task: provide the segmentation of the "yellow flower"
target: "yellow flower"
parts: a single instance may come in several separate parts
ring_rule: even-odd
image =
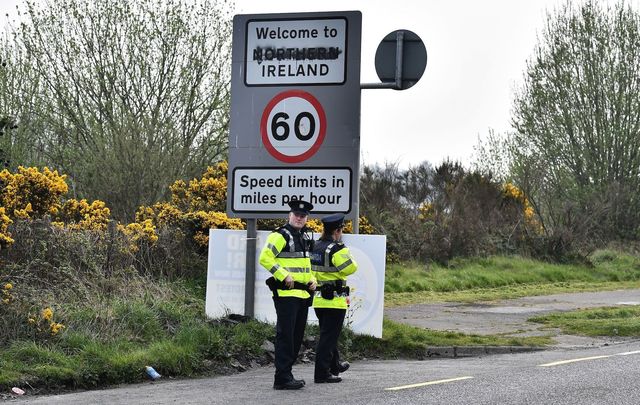
[[[418,218],[421,220],[426,220],[433,219],[436,213],[434,205],[432,203],[424,202],[418,207],[419,215],[418,213]]]
[[[374,229],[365,216],[359,216],[359,234],[374,234]],[[353,221],[349,220],[351,221],[346,221],[345,227],[343,229],[343,233],[353,233]]]
[[[90,205],[86,199],[78,200],[68,199],[61,207],[58,213],[55,217],[55,226],[59,226],[59,222],[67,225],[69,229],[82,230],[102,230],[106,229],[110,215],[110,209],[106,207],[105,203],[99,200],[93,201]]]
[[[66,176],[61,176],[55,171],[51,171],[45,167],[41,172],[38,168],[32,167],[31,168],[19,167],[17,173],[12,174],[5,170],[0,173],[0,178],[5,186],[3,192],[0,205],[6,206],[9,212],[14,212],[22,218],[26,218],[34,216],[39,216],[47,212],[50,206],[55,204],[59,197],[67,192],[68,188],[65,182]]]
[[[314,232],[321,233],[323,228],[321,221],[317,219],[311,219],[307,222],[306,226]]]
[[[13,287],[11,283],[7,283],[6,285],[5,283],[4,289],[7,290],[11,290]]]
[[[65,328],[64,324],[52,322],[50,325],[50,330],[52,335],[56,335],[59,331]]]
[[[43,319],[48,321],[52,319],[53,317],[53,310],[50,308],[48,307],[43,310],[41,315]]]

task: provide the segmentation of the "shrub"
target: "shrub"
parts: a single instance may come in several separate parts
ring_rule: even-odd
[[[227,169],[227,162],[221,162],[216,165],[208,168],[201,178],[192,179],[188,184],[180,179],[170,186],[171,196],[171,203],[157,203],[151,206],[140,207],[136,213],[136,224],[149,220],[151,225],[157,229],[168,226],[174,226],[180,229],[194,244],[190,247],[204,254],[208,245],[208,237],[209,229],[244,229],[244,224],[240,219],[228,218],[224,212],[226,207]]]
[[[0,206],[4,207],[10,217],[25,218],[40,218],[55,211],[60,199],[68,190],[65,175],[59,175],[56,170],[52,171],[45,166],[42,171],[35,167],[27,168],[20,166],[17,173],[13,174],[6,169],[0,172]]]
[[[361,181],[362,202],[363,212],[379,232],[387,235],[387,257],[391,259],[433,261],[445,263],[457,256],[472,256],[531,251],[527,245],[543,232],[531,203],[520,189],[509,183],[503,184],[493,180],[491,176],[477,171],[469,172],[458,163],[444,162],[437,169],[425,164],[402,171],[395,164],[382,167],[365,168]]]

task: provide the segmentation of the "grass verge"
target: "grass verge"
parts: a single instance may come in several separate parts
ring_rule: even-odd
[[[640,306],[626,306],[622,307],[608,307],[596,308],[544,315],[531,318],[528,321],[541,323],[551,328],[560,328],[564,334],[592,336],[613,336],[640,337]]]
[[[5,333],[0,359],[0,390],[16,386],[41,392],[100,387],[113,384],[137,382],[145,379],[144,367],[149,364],[165,376],[184,377],[230,373],[255,364],[269,364],[272,360],[262,347],[266,340],[273,341],[274,326],[255,321],[232,323],[230,319],[208,320],[204,313],[205,278],[194,280],[159,281],[126,271],[108,276],[85,274],[74,283],[36,282],[47,275],[66,276],[60,268],[28,278],[26,271],[17,268],[5,277],[13,283],[10,289],[5,285],[6,302],[0,313],[0,325]],[[520,258],[495,258],[455,261],[447,268],[427,267],[411,264],[404,267],[390,266],[387,275],[386,303],[392,305],[434,301],[479,301],[563,292],[640,287],[640,261],[632,256],[606,251],[592,257],[593,266],[545,264]],[[341,349],[347,358],[425,358],[428,346],[510,345],[517,346],[538,346],[552,343],[548,337],[517,338],[498,336],[483,336],[421,329],[384,320],[382,339],[345,332],[341,339]],[[599,333],[623,335],[634,326],[632,319],[611,314]],[[309,338],[317,338],[318,328],[313,325],[306,330]],[[52,334],[53,324],[65,327]],[[82,283],[81,294],[77,293],[78,283]],[[45,320],[45,308],[52,311]]]
[[[385,279],[385,305],[389,306],[404,305],[427,302],[448,301],[473,302],[570,292],[609,290],[640,287],[640,258],[632,255],[610,250],[598,250],[589,257],[590,264],[559,264],[542,262],[516,256],[505,257],[499,256],[484,258],[452,260],[448,267],[412,263],[401,265],[390,265],[387,269]]]
[[[544,346],[552,343],[551,337],[508,337],[485,335],[469,335],[455,332],[424,329],[398,323],[385,319],[383,323],[383,339],[377,339],[370,336],[354,336],[347,332],[346,336],[352,336],[353,341],[348,349],[349,355],[356,358],[381,358],[385,359],[402,358],[422,359],[427,357],[427,351],[428,347],[459,346],[512,346],[535,347]]]
[[[585,292],[640,288],[640,281],[625,281],[623,282],[568,282],[544,284],[515,285],[496,288],[478,288],[474,289],[442,292],[426,291],[409,292],[385,293],[385,307],[391,307],[423,303],[446,302],[460,302],[467,303],[492,301],[524,297],[576,292]]]

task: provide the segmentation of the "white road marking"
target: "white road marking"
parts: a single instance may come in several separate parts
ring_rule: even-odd
[[[640,354],[640,350],[636,351],[632,351],[628,352],[618,353],[615,355],[622,356],[637,354]]]
[[[548,367],[560,365],[577,362],[598,359],[605,358],[615,356],[625,356],[629,355],[640,354],[640,350],[633,351],[611,354],[613,355],[605,355],[589,357],[559,361],[543,364],[537,365],[540,367]]]
[[[543,364],[537,365],[540,367],[548,367],[560,365],[577,362],[604,358],[611,357],[611,355],[603,355],[601,356],[596,356],[581,358],[559,361]]]
[[[438,380],[421,383],[414,384],[389,388],[385,388],[386,391],[392,391],[406,389],[419,387],[439,384],[458,381],[462,380],[471,379],[475,378],[471,376],[463,376],[465,377],[460,377],[448,379]]]

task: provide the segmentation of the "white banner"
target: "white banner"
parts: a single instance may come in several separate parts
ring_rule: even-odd
[[[348,277],[347,283],[351,289],[350,298],[351,302],[344,324],[357,333],[382,337],[382,328],[384,301],[384,288],[386,241],[385,235],[358,235],[346,234],[342,237],[358,265],[357,272]],[[246,262],[246,231],[228,230],[211,230],[210,234],[206,299],[206,315],[212,318],[222,317],[230,313],[244,314],[244,286]],[[260,252],[269,233],[268,231],[259,231],[256,252],[256,273],[254,314],[257,319],[272,323],[276,322],[276,315],[270,291],[264,282],[271,274],[258,263]],[[310,307],[309,322],[317,323],[315,312]]]

